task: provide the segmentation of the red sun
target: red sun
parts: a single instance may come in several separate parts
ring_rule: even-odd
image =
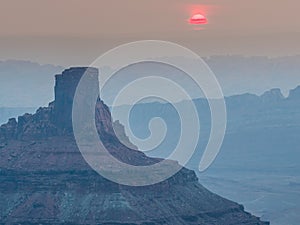
[[[190,18],[189,23],[195,25],[207,24],[207,18],[201,14],[196,14],[194,15]]]

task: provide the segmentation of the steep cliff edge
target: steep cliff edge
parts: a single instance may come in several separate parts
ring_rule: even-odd
[[[0,128],[0,223],[59,224],[170,224],[174,225],[191,224],[223,225],[230,224],[268,224],[245,212],[242,206],[213,194],[200,185],[194,172],[184,168],[174,176],[163,182],[154,185],[143,187],[130,187],[117,184],[105,179],[92,170],[80,154],[73,136],[71,116],[74,92],[81,77],[86,71],[97,83],[98,71],[94,68],[71,68],[56,76],[55,93],[55,100],[47,107],[39,108],[35,114],[26,114],[15,119],[11,119]],[[96,125],[100,137],[112,155],[122,161],[135,165],[148,165],[158,161],[160,159],[150,158],[141,152],[126,147],[120,143],[113,131],[111,115],[107,106],[99,99],[95,107]]]

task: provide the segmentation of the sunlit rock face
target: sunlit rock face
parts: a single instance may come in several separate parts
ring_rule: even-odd
[[[17,119],[11,119],[5,124],[0,127],[0,223],[9,224],[126,224],[169,224],[173,225],[192,224],[245,224],[249,225],[268,224],[245,212],[242,206],[238,204],[215,195],[200,185],[194,172],[184,168],[174,176],[165,181],[154,185],[143,187],[130,187],[117,184],[102,177],[90,168],[81,155],[73,136],[71,114],[74,94],[79,81],[84,73],[88,72],[93,82],[98,83],[98,71],[93,68],[71,68],[56,76],[55,95],[55,100],[46,107],[38,109],[35,114],[25,114]],[[135,165],[147,165],[155,163],[160,159],[150,158],[141,152],[124,146],[117,138],[112,127],[112,119],[108,108],[99,98],[95,105],[95,118],[99,136],[113,156],[124,162]],[[122,125],[118,124],[119,129],[123,130]],[[104,159],[101,163],[107,163]]]

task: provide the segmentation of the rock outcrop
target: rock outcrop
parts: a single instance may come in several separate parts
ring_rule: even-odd
[[[299,101],[300,97],[300,86],[297,86],[295,89],[291,90],[289,94],[288,99],[291,100]]]
[[[263,103],[276,103],[281,101],[284,100],[284,96],[282,94],[280,89],[279,88],[275,88],[273,89],[272,89],[268,91],[267,91],[262,95],[259,97],[261,98]]]
[[[230,224],[246,224],[251,225],[268,224],[244,211],[243,206],[220,197],[210,192],[200,184],[194,172],[184,168],[167,180],[154,185],[142,187],[132,187],[120,185],[103,178],[90,168],[81,155],[73,136],[71,116],[74,92],[79,81],[84,72],[88,72],[90,76],[98,83],[98,71],[93,68],[72,68],[56,76],[55,99],[48,107],[39,108],[35,114],[25,114],[17,119],[11,119],[0,128],[0,223],[9,224],[131,224],[170,224],[174,225],[191,224],[223,225]],[[99,98],[95,107],[96,125],[100,137],[112,155],[122,161],[135,165],[146,165],[156,163],[160,159],[150,158],[141,152],[124,146],[117,138],[112,127],[112,121],[109,109]],[[123,129],[122,125],[118,124],[119,129]]]

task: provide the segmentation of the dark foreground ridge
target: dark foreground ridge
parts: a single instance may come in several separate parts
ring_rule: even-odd
[[[35,114],[25,114],[17,119],[11,119],[0,128],[0,223],[9,224],[90,224],[147,225],[162,224],[179,225],[188,224],[221,225],[238,224],[257,225],[270,224],[266,222],[262,222],[256,217],[244,211],[243,206],[218,196],[205,189],[199,182],[194,172],[185,168],[169,179],[158,184],[142,187],[130,187],[117,184],[105,179],[92,170],[82,157],[75,142],[72,131],[71,115],[74,93],[79,80],[85,72],[98,83],[98,71],[94,68],[71,68],[56,76],[55,95],[55,100],[46,107],[38,109]],[[111,153],[120,160],[135,165],[146,165],[156,163],[159,159],[150,158],[135,149],[132,144],[132,150],[121,144],[113,131],[111,115],[107,106],[99,99],[96,105],[96,125],[100,137]],[[118,128],[123,131],[122,125],[118,124]],[[101,163],[106,164],[105,159]]]

